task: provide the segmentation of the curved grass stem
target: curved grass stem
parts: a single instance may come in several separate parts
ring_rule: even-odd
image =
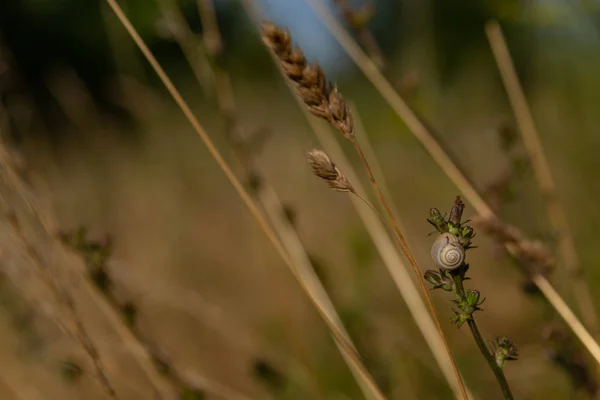
[[[437,329],[442,339],[444,346],[452,361],[452,366],[462,395],[465,400],[469,398],[461,376],[442,328],[439,318],[430,297],[421,272],[413,255],[409,248],[407,243],[385,198],[378,184],[367,160],[357,140],[354,138],[350,140],[354,147],[368,175],[374,189],[379,197],[380,201],[388,216],[395,234],[396,239],[418,279],[419,286],[425,298],[428,307],[435,323]]]

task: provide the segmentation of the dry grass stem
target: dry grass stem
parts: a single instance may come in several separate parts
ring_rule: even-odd
[[[237,113],[235,100],[228,73],[219,67],[216,61],[217,49],[207,48],[208,57],[199,54],[198,59],[209,61],[205,68],[210,69],[216,90],[214,93],[219,111],[226,123],[226,137],[237,156],[248,177],[254,181],[253,187],[257,199],[265,211],[273,227],[297,269],[295,273],[303,279],[307,286],[327,311],[331,320],[335,322],[339,330],[344,333],[348,342],[353,343],[334,307],[332,302],[314,270],[309,257],[297,233],[285,214],[285,210],[275,191],[268,183],[256,165],[253,153],[262,144],[265,135],[264,130],[255,132],[249,137],[244,137]],[[193,49],[197,52],[202,52],[198,43],[188,42],[186,46]],[[214,7],[198,9],[201,15],[205,13],[214,13]],[[169,11],[173,14],[180,14],[179,10],[175,7]],[[368,388],[361,385],[365,395],[369,396]],[[211,28],[219,35],[218,25]],[[181,14],[178,18],[184,24],[185,20]],[[201,77],[202,73],[195,73],[196,77]],[[187,39],[191,40],[192,36],[188,34]],[[353,368],[352,373],[358,373]],[[209,19],[215,19],[214,15]],[[193,64],[189,65],[194,68]]]
[[[308,107],[313,114],[327,120],[347,139],[352,143],[360,158],[372,184],[388,216],[400,247],[407,258],[418,280],[420,288],[435,322],[439,334],[442,338],[447,351],[450,356],[451,351],[425,284],[419,268],[396,221],[394,216],[381,191],[363,152],[355,137],[354,126],[350,112],[342,96],[336,89],[330,92],[328,97],[322,94],[318,96],[307,96],[307,93],[315,93],[322,92],[322,88],[331,87],[327,82],[322,70],[317,66],[309,67],[300,49],[292,49],[291,38],[288,32],[267,22],[263,24],[263,40],[280,61],[282,71],[292,84],[298,96]],[[467,399],[468,395],[455,362],[452,359],[456,378],[459,383],[463,398]],[[320,172],[326,174],[321,168],[325,169],[326,160],[322,160]],[[339,116],[346,116],[345,123],[339,124]],[[314,81],[308,80],[307,76],[319,76]],[[308,87],[306,91],[297,90],[304,87]],[[311,82],[319,82],[315,86]],[[334,175],[330,174],[330,179]]]
[[[168,35],[172,37],[180,47],[196,79],[200,82],[207,93],[209,93],[215,90],[213,82],[214,82],[213,73],[211,69],[204,53],[196,50],[197,43],[195,34],[188,26],[185,18],[179,10],[177,4],[176,0],[156,0],[163,12],[163,27]]]
[[[470,181],[466,177],[416,114],[394,89],[374,63],[361,49],[352,38],[336,20],[326,7],[316,0],[306,0],[324,24],[330,31],[342,47],[353,60],[394,111],[405,123],[413,135],[417,138],[433,159],[455,185],[480,216],[486,218],[495,217],[494,212]],[[553,307],[561,304],[566,305],[558,293],[554,290],[543,290],[539,289]],[[587,335],[576,335],[591,353],[598,345],[587,340]],[[571,330],[576,333],[582,325],[571,325],[571,321],[578,320],[571,311],[572,318],[564,319]],[[533,284],[545,284],[544,288],[553,287],[543,276],[537,276]],[[506,246],[510,254],[516,256],[516,249],[510,244]],[[564,309],[555,309],[563,317],[567,315]]]
[[[295,271],[292,261],[274,232],[265,219],[247,192],[234,174],[202,127],[181,95],[139,35],[115,0],[106,0],[109,5],[157,74],[173,98],[206,146],[210,154],[215,160],[265,234],[292,272],[328,327],[346,360],[360,377],[360,382],[366,386],[374,399],[386,399],[381,392],[349,342],[328,315],[322,304],[312,296],[310,290]]]
[[[202,37],[205,47],[210,54],[218,55],[223,50],[223,45],[221,35],[218,26],[213,0],[197,0],[196,2],[199,13],[199,15],[202,25]]]
[[[386,226],[369,210],[365,209],[364,204],[370,205],[367,201],[363,201],[366,192],[360,183],[357,173],[355,172],[340,146],[327,130],[314,119],[302,100],[298,96],[294,96],[306,118],[308,123],[323,147],[338,160],[354,185],[357,196],[351,198],[353,204],[373,241],[404,300],[409,310],[449,385],[457,398],[463,397],[461,389],[454,375],[453,361],[447,352],[443,341],[438,332],[435,324],[423,300],[414,286],[402,260],[399,256],[394,245],[386,231]],[[250,17],[259,25],[258,19],[254,12],[254,6],[250,4],[249,0],[243,0],[242,3]]]
[[[546,278],[539,274],[535,274],[532,278],[532,280],[536,286],[543,294],[552,305],[552,306],[575,334],[582,343],[588,350],[599,365],[600,363],[600,347],[598,344],[582,324],[567,304],[561,298]]]
[[[526,149],[538,184],[540,188],[548,216],[553,229],[557,234],[558,251],[563,264],[568,271],[573,293],[576,299],[584,320],[595,335],[599,334],[600,324],[594,303],[578,257],[573,236],[563,207],[559,199],[554,179],[529,107],[514,67],[510,53],[500,26],[495,20],[486,25],[485,30],[500,73]]]
[[[323,147],[334,156],[354,185],[357,197],[351,197],[352,202],[359,216],[363,222],[395,284],[404,300],[411,315],[425,340],[441,370],[444,377],[453,391],[457,399],[462,397],[461,391],[455,376],[451,358],[447,352],[431,315],[417,289],[413,283],[405,265],[388,234],[386,225],[383,218],[374,214],[364,207],[365,202],[371,208],[369,203],[362,200],[366,194],[366,190],[360,182],[358,175],[345,155],[340,145],[325,127],[318,123],[308,112],[305,107],[301,107],[310,126]]]
[[[382,70],[386,64],[381,50],[372,32],[366,27],[375,12],[375,7],[373,3],[366,4],[359,9],[352,7],[347,0],[334,0],[335,5],[338,7],[345,22],[354,32],[356,36],[377,67]]]

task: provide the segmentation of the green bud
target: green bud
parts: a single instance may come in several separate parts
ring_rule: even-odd
[[[445,271],[442,270],[438,271],[431,270],[427,270],[424,275],[425,280],[429,282],[434,285],[433,289],[441,289],[447,291],[453,291],[454,282],[450,277],[446,275]]]
[[[460,225],[454,225],[453,223],[449,222],[447,225],[448,232],[456,236],[460,236],[461,232],[461,228]]]
[[[519,355],[518,350],[515,344],[507,337],[496,337],[495,350],[494,352],[496,364],[501,368],[503,368],[506,362],[510,360],[517,360]]]
[[[472,227],[470,226],[464,226],[463,225],[461,234],[463,238],[468,239],[470,239],[474,237],[474,231]]]
[[[448,231],[447,224],[443,216],[438,209],[434,208],[430,208],[430,218],[427,220],[430,224],[434,226],[438,232],[443,233]]]
[[[468,306],[475,308],[480,304],[479,302],[480,296],[480,292],[476,290],[467,290],[465,296],[466,302]]]

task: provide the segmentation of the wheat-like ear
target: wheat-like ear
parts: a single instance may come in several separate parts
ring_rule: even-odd
[[[307,153],[308,162],[311,167],[314,174],[326,182],[331,189],[342,192],[350,192],[355,193],[354,189],[346,177],[334,163],[330,159],[324,151],[313,149]]]

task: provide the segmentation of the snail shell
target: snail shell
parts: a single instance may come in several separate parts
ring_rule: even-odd
[[[449,233],[442,233],[434,242],[431,249],[431,256],[437,266],[442,269],[449,270],[453,270],[463,265],[465,260],[465,251],[463,247],[455,236]]]

